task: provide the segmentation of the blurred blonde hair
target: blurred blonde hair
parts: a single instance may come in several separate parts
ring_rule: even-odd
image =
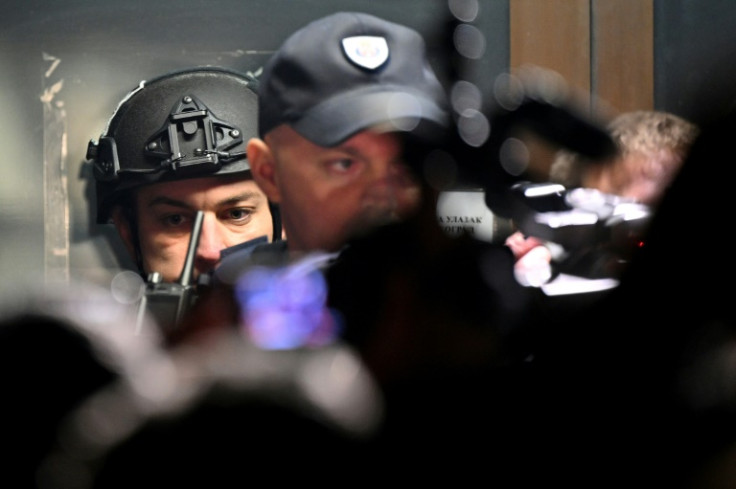
[[[564,150],[558,151],[550,168],[550,180],[562,184],[568,188],[583,186],[588,167],[603,165],[614,165],[633,154],[638,154],[649,157],[649,161],[656,161],[658,165],[664,165],[678,170],[699,132],[699,127],[683,118],[669,112],[649,110],[623,112],[609,122],[607,129],[618,148],[619,154],[612,161],[600,162],[593,162],[579,154]]]

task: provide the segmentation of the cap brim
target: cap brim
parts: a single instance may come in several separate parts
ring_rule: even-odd
[[[317,145],[328,147],[336,146],[360,131],[375,127],[385,131],[416,132],[428,125],[444,128],[449,125],[449,115],[437,103],[425,97],[403,90],[384,90],[380,91],[354,91],[334,97],[312,108],[297,121],[290,124],[292,128],[304,137]]]

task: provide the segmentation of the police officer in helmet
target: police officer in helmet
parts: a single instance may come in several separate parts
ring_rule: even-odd
[[[281,238],[281,228],[277,210],[252,179],[244,144],[257,133],[257,99],[255,79],[226,69],[210,67],[200,67],[173,72],[141,83],[121,100],[98,141],[89,141],[87,157],[93,164],[96,199],[96,223],[113,223],[144,278],[156,271],[164,283],[178,281],[182,273],[194,221],[198,211],[203,212],[196,255],[193,262],[192,280],[218,266],[222,250],[254,239],[269,241]]]

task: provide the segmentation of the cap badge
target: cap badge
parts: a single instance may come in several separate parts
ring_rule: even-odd
[[[381,66],[387,61],[389,54],[388,46],[385,38],[374,36],[355,36],[342,39],[343,50],[350,61],[361,67],[373,70]]]

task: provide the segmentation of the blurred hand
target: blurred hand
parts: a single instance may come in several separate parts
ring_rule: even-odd
[[[534,237],[525,237],[522,232],[516,231],[506,239],[505,244],[511,249],[516,261],[514,267],[515,278],[521,285],[537,287],[547,282],[552,277],[551,262],[552,256],[550,251],[541,240]]]

